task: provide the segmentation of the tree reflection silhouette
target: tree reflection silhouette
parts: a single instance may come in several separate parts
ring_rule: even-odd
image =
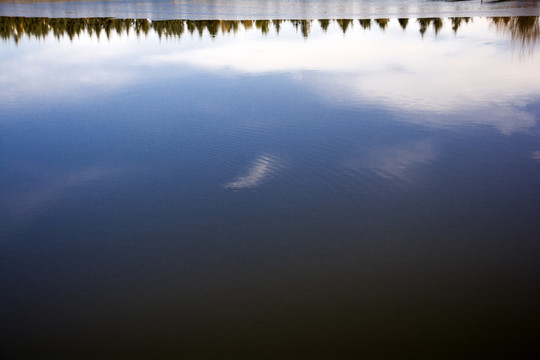
[[[186,21],[186,27],[192,36],[196,28],[195,23],[195,21],[189,20]]]
[[[409,20],[408,18],[399,18],[398,21],[402,29],[405,30],[408,24]]]
[[[540,38],[540,22],[538,16],[524,16],[522,17],[494,17],[490,19],[492,23],[498,31],[505,34],[509,34],[513,42],[519,44],[523,52],[527,50],[530,52],[534,51],[536,44]]]
[[[420,30],[419,31],[423,37],[433,19],[431,18],[420,18],[416,20],[418,22],[420,26]]]
[[[311,20],[290,20],[291,22],[295,27],[298,32],[299,27],[300,28],[302,35],[306,38],[307,38],[311,30]]]
[[[443,27],[443,22],[441,18],[434,18],[433,21],[433,25],[436,36],[437,35],[442,27]]]
[[[363,29],[367,30],[370,29],[371,25],[371,20],[369,19],[360,19],[359,22]]]
[[[185,29],[184,22],[180,20],[172,20],[168,21],[157,21],[152,23],[153,30],[157,32],[159,37],[165,36],[168,37],[173,36],[180,37],[184,33]]]
[[[275,19],[277,20],[272,20],[272,22],[276,31],[277,34],[278,32],[278,35],[280,30],[281,24],[283,20]]]
[[[464,23],[469,23],[470,19],[469,17],[453,17],[451,18],[450,19],[452,24],[452,28],[455,34],[457,31],[463,22]]]
[[[345,34],[350,24],[351,26],[353,21],[352,19],[338,19],[336,20],[339,26],[342,30],[344,34]]]
[[[221,24],[221,30],[223,34],[227,33],[227,34],[231,32],[232,31],[233,33],[237,33],[239,29],[239,22],[234,20],[232,21],[222,21]]]
[[[148,35],[150,28],[150,22],[146,19],[139,19],[135,20],[135,30],[138,37],[142,32],[143,34]],[[95,22],[94,25],[96,27],[98,26],[98,22]]]
[[[256,20],[255,23],[256,28],[261,30],[262,34],[266,35],[267,34],[269,33],[270,25],[270,20]]]
[[[219,20],[208,20],[210,21],[206,21],[206,27],[209,33],[212,37],[216,37],[219,32],[220,28],[221,28]]]
[[[169,20],[152,21],[145,19],[83,18],[54,18],[0,17],[0,37],[5,40],[12,40],[18,43],[23,35],[43,39],[51,34],[58,39],[66,35],[71,41],[76,37],[86,34],[100,38],[101,34],[105,33],[108,39],[114,32],[120,36],[134,31],[137,36],[147,36],[152,30],[160,37],[181,37],[187,30],[192,36],[196,31],[201,38],[207,32],[211,38],[221,34],[236,33],[242,25],[247,32],[255,26],[263,34],[268,34],[273,27],[278,35],[283,22],[289,22],[306,38],[310,35],[312,19],[304,19],[282,20],[281,19],[267,20]],[[533,50],[540,37],[540,22],[538,16],[525,16],[521,17],[495,17],[487,18],[497,31],[507,35],[523,49]],[[419,32],[423,36],[432,25],[435,35],[439,34],[444,25],[443,18],[418,18]],[[448,19],[455,34],[463,24],[469,23],[472,19],[468,17],[452,17]],[[344,35],[353,25],[353,19],[334,19]],[[386,18],[373,19],[380,29],[384,30],[388,28],[390,19]],[[372,19],[358,19],[360,26],[367,31],[371,28]],[[318,20],[322,30],[326,33],[333,20],[327,19]],[[398,18],[398,22],[402,29],[406,29],[409,23],[409,18]]]
[[[253,21],[251,20],[242,20],[241,22],[244,27],[245,30],[248,30],[252,28],[253,26]]]
[[[196,21],[194,25],[198,32],[200,37],[202,37],[204,32],[205,24],[205,22],[203,21]]]
[[[328,26],[329,28],[330,20],[326,19],[320,19],[319,21],[321,29],[325,32],[327,32]]]
[[[387,18],[382,18],[380,19],[375,19],[375,22],[379,25],[380,29],[384,30],[388,27],[389,19]]]

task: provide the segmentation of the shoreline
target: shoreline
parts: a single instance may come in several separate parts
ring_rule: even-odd
[[[423,2],[418,0],[409,1],[389,0],[380,0],[349,1],[343,0],[325,1],[317,0],[313,1],[299,0],[282,1],[276,0],[231,0],[200,1],[178,0],[173,2],[165,1],[134,0],[108,1],[31,1],[0,1],[0,16],[15,17],[83,18],[103,17],[123,19],[174,20],[180,19],[199,20],[240,20],[249,19],[256,20],[279,19],[334,19],[341,18],[356,19],[392,18],[465,17],[528,16],[540,16],[540,3],[536,1],[507,1],[503,2],[459,1],[450,2],[444,1]]]

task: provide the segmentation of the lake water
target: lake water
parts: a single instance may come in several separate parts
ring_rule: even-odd
[[[154,20],[173,19],[194,19],[201,20],[216,19],[220,20],[273,19],[379,18],[392,17],[398,18],[425,17],[486,16],[520,16],[540,15],[540,2],[536,0],[410,0],[0,0],[0,14],[7,16],[88,17],[146,18]]]
[[[123,16],[123,3],[136,8],[141,2],[6,2],[0,6],[0,139],[0,344],[4,358],[295,358],[534,358],[539,356],[540,286],[540,24],[533,1],[490,4],[503,7],[507,17],[482,16],[479,2],[434,2],[446,10],[427,18],[389,11],[397,1],[386,0],[388,17],[349,15],[329,20],[320,11],[302,18],[291,2],[296,20],[281,11],[258,21],[248,0],[230,9],[222,1],[198,3],[168,20],[153,7],[144,18]],[[115,16],[111,18],[49,17],[70,5],[85,16]],[[197,13],[202,3],[231,10]],[[511,16],[526,2],[531,16]],[[459,15],[464,6],[468,17],[446,16],[453,8]],[[174,7],[187,1],[151,4]]]

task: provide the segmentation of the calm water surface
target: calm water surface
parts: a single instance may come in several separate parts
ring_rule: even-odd
[[[156,20],[185,18],[198,20],[219,19],[263,19],[352,18],[398,17],[469,16],[515,16],[540,15],[540,2],[536,0],[0,0],[0,14],[6,16],[90,17],[145,18]]]
[[[367,357],[430,358],[537,357],[540,314],[540,120],[539,21],[536,17],[382,18],[369,20],[169,21],[0,17],[0,285],[1,345],[5,358],[347,358]]]

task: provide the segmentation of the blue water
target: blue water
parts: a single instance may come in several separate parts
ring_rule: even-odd
[[[185,358],[494,357],[534,357],[538,355],[540,221],[540,75],[538,68],[538,18],[465,18],[454,32],[452,19],[397,21],[367,23],[331,21],[325,32],[319,21],[281,22],[279,27],[246,22],[237,24],[222,22],[212,36],[207,23],[194,23],[199,30],[171,33],[180,23],[148,22],[146,34],[127,20],[120,31],[90,30],[86,19],[72,22],[83,29],[70,39],[68,31],[49,19],[3,19],[0,65],[0,257],[1,345],[5,358]]]

